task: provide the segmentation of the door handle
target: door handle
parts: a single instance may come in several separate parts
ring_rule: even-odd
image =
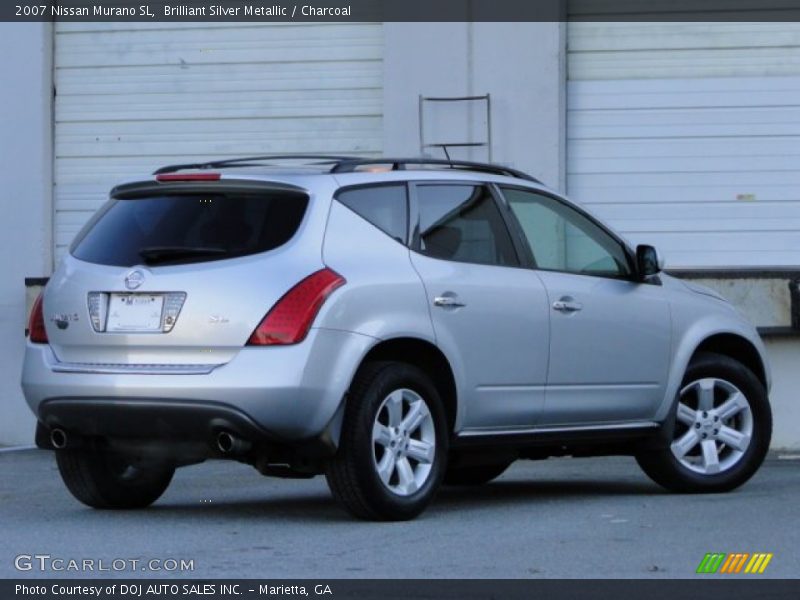
[[[564,313],[572,313],[577,312],[583,309],[583,304],[569,297],[565,297],[553,302],[552,307],[555,310]]]
[[[435,297],[433,302],[435,306],[440,307],[449,308],[453,308],[464,307],[465,305],[458,300],[457,297],[449,296],[438,296],[440,297]]]

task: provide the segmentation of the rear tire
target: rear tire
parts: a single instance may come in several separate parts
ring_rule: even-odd
[[[452,486],[478,486],[488,483],[501,475],[510,467],[511,463],[504,462],[499,464],[453,467],[448,468],[444,478],[444,484]]]
[[[433,499],[440,485],[445,470],[448,447],[447,421],[438,391],[424,372],[413,366],[397,362],[373,362],[362,367],[354,380],[349,393],[338,452],[328,466],[326,477],[334,498],[354,516],[366,520],[389,521],[408,520],[420,514]]]
[[[59,471],[66,486],[73,496],[85,505],[98,509],[134,509],[147,507],[158,499],[168,487],[174,474],[174,468],[170,466],[139,466],[122,456],[101,451],[94,451],[83,449],[56,450],[56,458]]]
[[[669,445],[661,449],[640,454],[635,459],[647,475],[657,483],[672,491],[687,493],[717,493],[732,490],[748,481],[760,467],[768,451],[772,429],[772,418],[766,390],[757,377],[746,366],[731,358],[720,354],[704,353],[696,357],[689,366],[681,386],[675,412],[675,428]]]

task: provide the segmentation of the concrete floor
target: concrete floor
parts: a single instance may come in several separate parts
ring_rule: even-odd
[[[32,450],[0,454],[0,577],[66,577],[109,576],[115,573],[16,571],[15,556],[45,554],[64,559],[140,559],[193,559],[195,568],[181,577],[321,578],[578,578],[683,578],[695,576],[695,569],[706,552],[774,552],[774,557],[763,577],[797,577],[800,573],[800,461],[770,459],[751,482],[733,493],[722,495],[671,495],[649,481],[630,458],[556,459],[540,462],[519,462],[494,483],[476,489],[443,489],[435,503],[416,521],[404,523],[367,523],[354,521],[332,501],[323,478],[296,481],[263,478],[250,467],[228,462],[211,462],[179,470],[168,492],[150,509],[132,512],[95,511],[78,504],[63,487],[50,452]],[[136,570],[117,573],[121,577],[179,575]]]

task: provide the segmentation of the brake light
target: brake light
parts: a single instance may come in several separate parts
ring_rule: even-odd
[[[314,273],[297,284],[283,296],[267,314],[249,338],[248,345],[254,346],[267,345],[286,345],[299,343],[305,338],[315,318],[326,299],[334,290],[346,283],[345,279],[337,273],[329,269],[324,269]]]
[[[43,293],[40,293],[34,303],[30,316],[28,328],[29,332],[29,338],[32,343],[44,344],[48,343],[48,339],[43,314]]]
[[[155,177],[158,182],[173,182],[196,181],[218,181],[221,177],[220,173],[170,173],[166,174],[160,174]]]

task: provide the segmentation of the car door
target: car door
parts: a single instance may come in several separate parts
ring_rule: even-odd
[[[561,199],[521,188],[501,187],[502,192],[530,248],[535,267],[547,290],[550,313],[550,346],[546,398],[541,424],[571,425],[620,423],[647,420],[653,417],[664,395],[670,357],[671,331],[669,306],[657,281],[641,282],[636,279],[630,255],[623,243],[587,215]]]
[[[518,251],[501,213],[497,198],[490,186],[478,183],[426,183],[412,185],[412,204],[417,221],[410,259],[424,283],[437,342],[453,364],[460,396],[458,428],[463,431],[532,426],[543,408],[549,344],[547,294],[541,281],[534,273],[521,267]]]

